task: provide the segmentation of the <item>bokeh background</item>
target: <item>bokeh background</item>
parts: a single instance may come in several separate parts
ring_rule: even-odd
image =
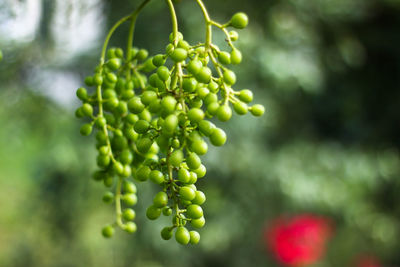
[[[196,246],[183,247],[172,241],[161,240],[159,232],[166,222],[162,219],[156,222],[145,219],[144,211],[150,202],[156,186],[140,184],[137,222],[139,230],[134,236],[118,231],[110,241],[100,235],[101,227],[113,220],[113,208],[101,202],[104,186],[91,179],[91,173],[96,169],[94,139],[79,136],[80,121],[73,115],[79,104],[74,92],[98,62],[102,41],[112,24],[139,4],[139,0],[0,0],[0,46],[5,57],[0,64],[0,266],[178,266],[283,266],[266,246],[266,228],[277,218],[311,214],[329,220],[332,232],[323,249],[327,253],[311,266],[330,267],[363,265],[357,259],[366,255],[375,259],[376,263],[362,266],[400,266],[400,111],[400,0],[246,0],[205,0],[211,16],[221,22],[226,22],[235,11],[245,11],[250,17],[249,28],[240,31],[238,46],[244,56],[243,64],[233,67],[238,76],[237,89],[248,88],[254,90],[256,101],[265,105],[267,113],[261,118],[235,116],[229,123],[217,124],[226,130],[229,140],[223,148],[210,147],[209,152],[203,159],[208,169],[207,177],[199,182],[198,188],[206,193],[207,201],[204,205],[207,224],[200,232],[203,240]],[[170,22],[164,1],[153,0],[139,17],[134,44],[154,54],[164,51],[170,31]],[[193,0],[184,0],[176,5],[181,30],[192,44],[204,39],[203,16]],[[118,31],[110,44],[125,47],[126,25]],[[224,48],[223,36],[215,31],[215,41]]]

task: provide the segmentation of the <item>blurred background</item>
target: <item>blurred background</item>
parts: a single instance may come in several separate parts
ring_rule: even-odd
[[[110,241],[100,235],[101,227],[114,219],[113,208],[101,202],[104,186],[90,178],[96,167],[94,138],[82,137],[79,132],[81,122],[73,114],[79,103],[75,96],[75,91],[98,62],[102,43],[111,25],[139,4],[139,0],[0,0],[0,47],[4,55],[0,68],[0,266],[142,266],[146,267],[171,266],[310,266],[327,267],[350,266],[361,267],[400,266],[400,112],[400,0],[294,0],[246,1],[234,0],[204,1],[214,19],[224,23],[237,11],[245,11],[250,17],[249,27],[242,31],[237,45],[244,55],[243,64],[233,67],[239,77],[235,89],[249,88],[254,91],[256,102],[266,105],[266,113],[262,118],[235,116],[229,123],[217,124],[228,132],[228,143],[222,148],[210,147],[209,152],[203,159],[207,167],[207,176],[199,182],[198,188],[206,193],[207,201],[204,206],[207,225],[200,230],[202,241],[196,246],[182,247],[174,241],[162,241],[159,233],[166,220],[148,221],[143,214],[157,188],[149,184],[138,184],[140,202],[137,207],[138,233],[131,235],[118,231]],[[135,45],[154,54],[164,51],[171,30],[169,17],[164,1],[153,0],[139,17],[135,35]],[[192,44],[204,39],[203,17],[194,0],[184,0],[176,5],[181,30]],[[110,45],[125,47],[126,24],[116,34]],[[215,41],[220,47],[227,48],[220,33],[215,31]]]

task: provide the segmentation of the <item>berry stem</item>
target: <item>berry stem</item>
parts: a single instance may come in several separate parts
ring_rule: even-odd
[[[210,47],[212,39],[212,22],[210,18],[206,8],[202,0],[196,0],[201,9],[203,13],[206,25],[206,38],[205,47],[206,51],[210,49]]]

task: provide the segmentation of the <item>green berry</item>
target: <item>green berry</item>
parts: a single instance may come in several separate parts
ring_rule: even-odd
[[[206,136],[210,136],[214,130],[215,129],[215,125],[211,122],[206,120],[202,120],[199,124],[199,128],[200,132]],[[219,109],[219,106],[218,107]]]
[[[265,110],[264,106],[259,104],[257,104],[253,105],[250,109],[250,110],[252,114],[252,115],[257,116],[262,116],[264,114]]]
[[[152,170],[149,175],[149,179],[153,182],[157,184],[162,184],[164,181],[164,176],[162,172],[157,170]]]
[[[180,62],[186,59],[187,57],[187,51],[185,49],[181,48],[176,48],[172,53],[170,56],[172,60],[176,62]]]
[[[115,231],[113,226],[111,225],[107,225],[109,226],[105,226],[102,230],[102,234],[105,238],[109,238],[112,237]]]
[[[157,74],[160,80],[165,81],[167,81],[169,79],[170,75],[169,69],[165,66],[160,66],[157,70]]]
[[[138,140],[136,144],[137,150],[142,153],[147,153],[151,147],[153,143],[153,141],[149,138],[145,137]]]
[[[239,101],[235,103],[234,102],[233,107],[234,111],[239,115],[243,115],[247,113],[248,112],[248,108],[247,104],[240,101]]]
[[[104,200],[102,201],[108,204],[112,203],[114,199],[114,194],[111,192],[106,192],[103,196],[102,200]]]
[[[110,59],[107,63],[107,65],[110,69],[114,71],[120,68],[121,66],[121,60],[117,58],[114,58]]]
[[[148,51],[145,49],[140,49],[135,56],[136,59],[140,61],[142,61],[148,57]]]
[[[85,116],[89,116],[89,117],[93,115],[93,109],[92,105],[91,105],[87,103],[86,103],[82,105],[82,111]]]
[[[175,234],[175,238],[177,242],[183,245],[187,245],[189,243],[190,239],[190,234],[188,230],[184,227],[183,226],[179,226],[176,230]]]
[[[177,167],[180,165],[184,158],[184,156],[182,150],[176,150],[172,152],[169,158],[169,162],[172,166]]]
[[[171,239],[173,234],[173,233],[170,227],[164,227],[161,232],[161,235],[162,239],[167,240]]]
[[[198,79],[196,80],[202,83],[209,83],[211,79],[212,73],[211,69],[205,66],[203,68],[202,66],[197,74],[195,74],[195,78]]]
[[[187,164],[190,169],[195,169],[199,168],[201,164],[201,160],[199,156],[195,153],[190,153],[187,158],[186,161]]]
[[[230,86],[234,84],[235,84],[236,80],[236,76],[234,72],[230,70],[225,70],[224,75],[223,73],[223,78],[225,83]]]
[[[240,64],[242,60],[242,56],[241,52],[237,49],[233,49],[230,54],[231,62],[231,63],[235,65]]]
[[[157,100],[157,93],[153,91],[144,91],[142,94],[141,98],[140,98],[142,103],[147,106],[148,105],[150,105],[150,103],[156,100]]]
[[[144,165],[144,166],[139,167],[136,171],[135,177],[140,181],[146,181],[149,177],[151,171],[150,167]]]
[[[225,144],[227,138],[226,134],[222,129],[218,128],[216,128],[210,136],[210,142],[215,146],[221,146]]]
[[[168,203],[168,197],[167,193],[161,191],[157,193],[153,199],[153,205],[158,208],[160,208],[165,207]]]
[[[242,12],[237,12],[239,13],[234,14],[231,19],[230,21],[230,25],[234,27],[234,28],[241,29],[245,28],[248,24],[248,18],[246,14]]]
[[[175,109],[177,103],[176,99],[172,96],[165,96],[161,101],[161,105],[164,111],[169,114],[173,112]]]
[[[188,118],[191,122],[196,123],[197,123],[204,119],[204,114],[203,110],[202,110],[198,108],[193,108],[188,111]]]
[[[187,186],[184,186],[180,188],[179,191],[180,198],[184,199],[185,200],[189,200],[189,201],[195,198],[195,192],[191,187]]]
[[[185,90],[187,92],[194,92],[196,89],[197,83],[196,79],[192,78],[185,78],[183,81],[182,86],[183,90]]]
[[[196,75],[200,70],[203,66],[200,60],[193,60],[188,63],[187,68],[188,72],[194,75]]]
[[[169,207],[167,206],[163,208],[162,211],[163,215],[166,216],[170,216],[172,213],[172,209]]]
[[[218,119],[223,122],[228,121],[232,116],[232,111],[229,105],[223,105],[219,107],[216,113]]]
[[[183,168],[180,168],[178,172],[178,180],[183,183],[188,183],[190,180],[190,172],[187,170]]]
[[[93,126],[92,128],[92,125],[89,123],[82,125],[80,129],[80,133],[84,136],[87,136],[91,134]]]
[[[153,66],[159,67],[165,64],[165,60],[164,55],[160,54],[159,54],[155,56],[154,56],[152,60],[152,63],[155,65]]]
[[[246,103],[250,103],[253,99],[253,94],[251,90],[247,89],[244,89],[239,92],[239,99],[244,102]]]
[[[157,206],[152,205],[148,207],[146,211],[146,215],[148,219],[153,220],[157,219],[161,214],[161,209],[156,207]]]
[[[206,168],[205,166],[201,164],[200,167],[193,171],[196,173],[198,178],[201,178],[205,176],[206,172]]]
[[[150,126],[149,122],[145,120],[140,120],[136,122],[134,126],[134,129],[137,133],[142,134],[146,133],[148,130]]]
[[[133,222],[127,222],[125,226],[124,230],[129,233],[135,233],[137,230],[137,225]]]
[[[132,113],[137,114],[141,113],[144,109],[145,107],[141,101],[142,100],[138,97],[133,97],[128,103],[128,108]]]
[[[178,117],[174,114],[170,114],[172,115],[168,115],[165,119],[163,127],[164,130],[169,133],[173,133],[178,125]]]
[[[191,225],[196,228],[201,228],[205,225],[205,221],[204,217],[201,217],[197,219],[192,219],[191,221]]]
[[[208,145],[207,144],[204,140],[200,139],[198,139],[194,141],[191,146],[191,151],[199,155],[203,155],[207,153],[208,149]]]
[[[82,87],[80,88],[78,88],[76,92],[76,96],[81,100],[83,101],[87,99],[88,98],[88,94],[86,89]]]
[[[219,53],[218,58],[219,62],[225,65],[227,65],[231,63],[231,55],[227,52],[224,51]]]
[[[130,182],[126,180],[125,180],[122,185],[122,187],[125,193],[134,193],[134,195],[137,191],[137,189],[134,183]]]
[[[195,193],[195,197],[192,201],[193,204],[201,205],[206,201],[206,197],[204,193],[201,191],[196,191]]]
[[[193,231],[193,230],[189,232],[190,236],[190,243],[193,244],[198,244],[200,240],[200,235],[197,231]]]
[[[128,209],[124,209],[122,213],[122,218],[123,216],[124,220],[130,221],[135,219],[136,215],[135,211],[133,209],[127,208]]]
[[[203,216],[203,212],[202,208],[198,205],[194,204],[187,206],[187,210],[186,214],[187,214],[189,218],[196,219],[198,219],[202,217]]]
[[[132,206],[136,205],[137,201],[137,195],[133,193],[128,193],[130,194],[124,194],[121,199],[124,204],[128,206]]]
[[[229,36],[232,42],[234,42],[238,40],[239,36],[238,32],[237,32],[233,30],[229,32]]]

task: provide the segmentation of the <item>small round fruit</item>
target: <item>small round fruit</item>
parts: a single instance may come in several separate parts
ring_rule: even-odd
[[[201,205],[206,201],[206,197],[204,193],[201,191],[196,191],[195,193],[195,197],[192,201],[193,204]]]
[[[188,118],[191,122],[196,123],[197,123],[204,119],[204,113],[202,109],[198,108],[193,108],[188,111]]]
[[[262,116],[264,114],[265,110],[264,106],[260,104],[256,104],[252,106],[250,110],[252,114],[253,115],[259,117],[257,116]]]
[[[159,78],[163,81],[167,81],[170,76],[170,74],[169,69],[165,66],[160,66],[157,71],[157,74]]]
[[[155,207],[160,208],[165,207],[168,203],[168,197],[167,193],[161,191],[157,193],[153,199],[153,203]]]
[[[91,124],[89,123],[82,125],[80,129],[80,133],[84,136],[87,136],[91,134],[93,128]]]
[[[209,83],[211,79],[212,73],[211,69],[205,66],[203,67],[201,67],[199,71],[195,76],[195,77],[199,82],[204,83]]]
[[[164,181],[164,176],[162,172],[158,170],[152,170],[149,175],[150,180],[155,183],[158,184],[162,184]]]
[[[199,72],[203,65],[202,64],[200,60],[193,60],[188,63],[187,68],[188,72],[194,75],[195,75]]]
[[[172,237],[173,233],[170,227],[164,227],[161,231],[161,235],[162,239],[166,240],[170,240]]]
[[[221,146],[225,144],[227,138],[226,134],[222,129],[218,128],[216,128],[210,136],[210,142],[215,146]]]
[[[178,180],[183,183],[188,183],[190,180],[190,172],[187,170],[183,168],[180,168],[178,172]]]
[[[242,60],[242,56],[241,52],[237,49],[233,49],[230,54],[231,62],[231,63],[235,65],[240,64]]]
[[[247,89],[244,89],[239,92],[239,99],[244,102],[246,103],[250,103],[253,99],[253,94],[251,90]]]
[[[181,48],[176,48],[172,53],[170,56],[172,60],[176,62],[180,62],[186,59],[187,57],[187,51],[185,49]]]
[[[189,232],[190,236],[190,243],[193,244],[198,244],[200,240],[200,235],[197,231],[193,231],[193,230]]]
[[[195,196],[195,192],[191,187],[187,186],[184,186],[180,188],[179,191],[180,198],[190,201],[194,199],[196,195]]]
[[[232,111],[229,105],[223,105],[219,107],[216,113],[218,119],[223,122],[228,121],[232,116]]]
[[[88,98],[88,94],[86,89],[82,87],[80,88],[78,88],[76,92],[76,96],[81,100],[83,101],[87,99]]]
[[[136,223],[132,222],[127,222],[125,225],[125,226],[124,230],[129,233],[135,233],[137,231],[137,227]]]
[[[103,237],[108,238],[112,237],[115,231],[113,226],[112,225],[108,225],[106,226],[102,229],[102,233]]]
[[[202,217],[203,216],[203,212],[202,208],[198,205],[194,204],[187,206],[187,211],[186,213],[188,217],[194,219],[198,219]]]
[[[140,181],[146,181],[148,179],[151,172],[151,171],[150,167],[144,165],[144,166],[139,167],[136,171],[136,173],[135,177]]]
[[[124,209],[124,212],[123,210],[122,216],[125,220],[130,221],[135,219],[136,215],[135,211],[133,209],[127,208],[128,209]]]
[[[191,146],[191,151],[199,155],[203,155],[207,153],[208,149],[208,145],[207,144],[204,140],[200,139],[198,139],[194,141]]]
[[[190,239],[190,234],[188,230],[184,227],[183,226],[179,226],[176,231],[175,234],[175,238],[177,242],[183,245],[187,245],[189,243]]]
[[[241,29],[245,28],[248,24],[248,17],[245,13],[241,12],[237,12],[239,13],[234,14],[231,19],[230,21],[230,25],[237,29]]]
[[[112,203],[114,199],[114,194],[111,192],[106,192],[103,196],[102,200],[104,200],[102,201],[108,204]]]
[[[225,65],[227,65],[231,63],[231,56],[228,52],[224,51],[222,51],[218,56],[218,58],[219,62]]]
[[[201,217],[197,219],[192,219],[191,221],[191,225],[196,228],[202,228],[205,224],[205,218],[203,217]]]
[[[236,76],[234,72],[230,70],[225,70],[224,75],[223,73],[223,78],[225,83],[230,86],[234,84],[235,84],[236,80]]]
[[[137,198],[136,194],[132,193],[128,193],[130,194],[125,194],[122,196],[122,200],[125,205],[130,206],[134,206],[137,202]]]
[[[152,205],[148,207],[146,211],[146,215],[148,219],[153,220],[157,219],[161,214],[161,209],[156,207],[153,205]]]
[[[235,103],[234,102],[233,107],[234,111],[239,115],[245,115],[248,111],[248,107],[246,103],[239,101]]]

